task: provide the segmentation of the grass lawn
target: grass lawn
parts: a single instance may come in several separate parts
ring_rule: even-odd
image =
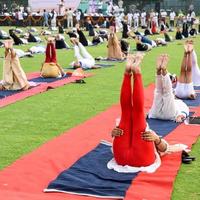
[[[85,80],[87,84],[70,84],[23,100],[0,109],[0,169],[3,169],[25,154],[32,151],[49,140],[61,134],[65,131],[79,124],[105,110],[110,106],[119,102],[119,94],[125,63],[116,63],[115,67],[104,68],[90,71],[96,75]],[[197,158],[200,153],[200,141],[193,146],[192,155],[196,156],[197,160],[190,165],[182,165],[181,169],[175,182],[172,200],[179,200],[190,199],[195,200],[200,199],[200,160]],[[162,53],[168,53],[170,58],[168,69],[172,73],[179,74],[180,65],[183,53],[183,41],[176,41],[171,43],[166,47],[162,47],[156,48],[146,54],[142,64],[142,73],[145,86],[153,82],[155,78],[155,65],[156,57]],[[44,55],[35,55],[34,58],[21,58],[21,64],[26,72],[32,72],[39,71],[41,64],[44,60]],[[73,59],[73,50],[58,50],[57,53],[59,64],[66,68]],[[106,56],[107,52],[106,43],[95,47],[88,47],[88,51],[95,57],[100,56]],[[194,38],[196,51],[200,61],[200,36]],[[34,44],[16,47],[25,50]],[[4,55],[4,49],[0,49],[0,57]],[[134,42],[129,40],[133,49],[134,47]],[[0,27],[4,30],[8,30],[8,27]],[[4,61],[0,58],[1,66]],[[0,77],[2,77],[2,70],[0,70]]]

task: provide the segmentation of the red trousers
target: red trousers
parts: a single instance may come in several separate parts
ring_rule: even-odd
[[[127,165],[136,167],[147,166],[153,164],[155,160],[154,144],[151,142],[144,141],[141,137],[142,132],[144,132],[146,128],[146,123],[144,109],[144,96],[142,78],[141,74],[134,74],[133,81],[134,81],[133,92],[131,86],[131,75],[125,74],[121,90],[121,96],[120,100],[121,104],[121,120],[119,126],[124,132],[122,136],[114,138],[113,145],[113,149],[114,157],[117,163],[121,165]]]
[[[56,52],[55,47],[53,43],[48,43],[46,49],[46,56],[45,63],[49,63],[54,62],[52,63],[57,63],[56,54]]]

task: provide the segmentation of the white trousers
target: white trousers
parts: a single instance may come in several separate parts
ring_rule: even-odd
[[[156,88],[154,92],[154,97],[153,104],[149,112],[149,118],[154,118],[168,120],[175,120],[177,112],[176,109],[175,100],[173,92],[172,85],[169,75],[168,74],[164,76],[160,75],[157,75],[156,80]]]

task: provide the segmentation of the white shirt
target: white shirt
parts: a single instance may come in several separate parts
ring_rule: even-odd
[[[141,14],[141,18],[146,18],[146,12],[142,12]]]
[[[72,10],[68,10],[66,14],[68,19],[72,19],[73,17],[73,11]]]
[[[172,12],[170,12],[170,20],[174,20],[176,15],[174,11]]]

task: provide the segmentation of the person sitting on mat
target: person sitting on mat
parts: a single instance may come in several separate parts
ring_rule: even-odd
[[[6,40],[4,44],[5,48],[5,60],[3,66],[3,79],[0,83],[0,90],[27,90],[30,86],[30,85],[27,79],[26,75],[21,66],[20,63],[19,59],[14,50],[12,46],[13,45],[13,41],[12,40],[8,40],[7,42]]]
[[[154,98],[152,106],[148,114],[148,118],[153,118],[165,120],[173,120],[177,122],[182,122],[189,114],[189,109],[188,107],[182,100],[176,99],[173,93],[172,83],[168,72],[167,71],[168,55],[164,54],[158,57],[156,71],[157,69],[156,80],[156,86],[154,94]]]
[[[108,41],[108,54],[107,58],[109,59],[113,59],[122,60],[126,57],[125,56],[122,51],[121,48],[120,43],[118,39],[116,34],[115,34],[113,30],[110,34]]]
[[[40,72],[41,72],[41,76],[45,78],[57,78],[63,76],[67,75],[66,74],[59,64],[57,63],[56,52],[54,41],[54,38],[48,38],[48,41],[46,51],[46,57],[45,61],[42,66]]]
[[[70,40],[74,46],[74,48],[75,56],[77,60],[72,63],[73,68],[75,69],[80,68],[85,69],[89,69],[100,68],[95,66],[95,62],[94,58],[90,55],[86,49],[78,40],[79,39],[74,38],[70,38],[72,39]]]
[[[160,165],[160,158],[155,150],[153,142],[143,140],[143,136],[142,133],[148,130],[147,122],[146,122],[144,110],[144,95],[142,79],[141,70],[139,66],[143,58],[143,54],[138,53],[135,55],[128,55],[127,62],[122,85],[121,90],[121,95],[120,99],[121,107],[121,117],[120,122],[118,128],[123,130],[123,134],[119,137],[115,137],[113,141],[113,153],[114,157],[107,165],[109,169],[117,170],[118,166],[122,168],[127,165],[135,168],[139,170],[142,167],[147,168],[151,168],[154,172]],[[131,78],[133,75],[133,87]]]
[[[178,79],[177,84],[175,90],[175,96],[182,99],[195,99],[196,97],[196,96],[193,85],[192,78],[192,61],[193,43],[190,41],[186,41],[184,48],[185,49],[183,58],[181,66],[180,75]]]

